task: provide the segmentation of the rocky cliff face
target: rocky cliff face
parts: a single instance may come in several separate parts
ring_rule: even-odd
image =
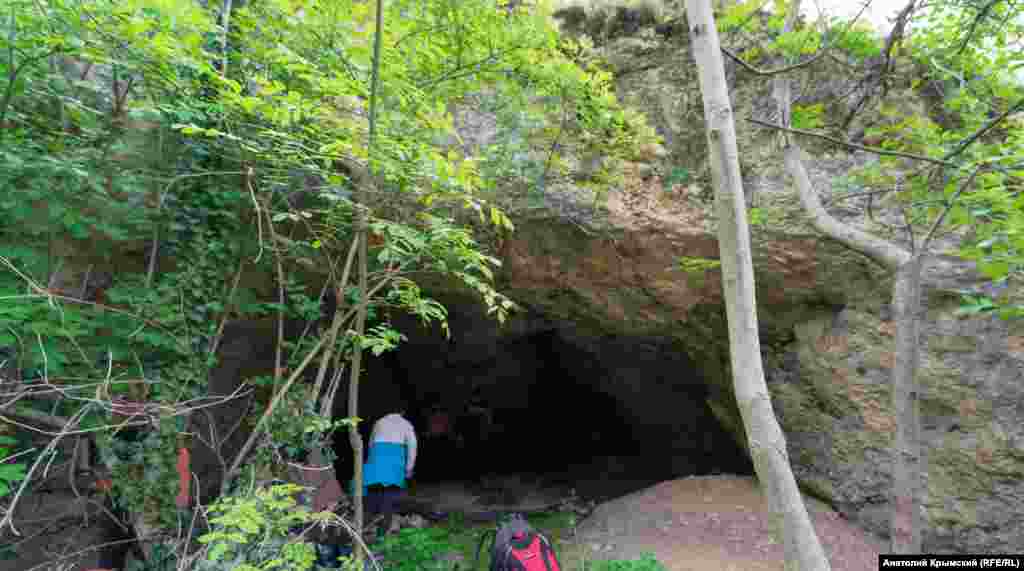
[[[887,313],[889,278],[864,259],[810,233],[758,233],[755,259],[766,374],[775,409],[787,435],[790,455],[800,483],[873,531],[884,533],[888,525],[889,445],[893,427],[889,387],[894,325]],[[717,257],[715,236],[698,221],[637,215],[619,219],[613,212],[614,237],[584,234],[571,223],[552,218],[523,223],[504,249],[506,290],[513,298],[556,321],[582,346],[596,346],[604,336],[656,338],[685,352],[711,390],[708,403],[720,422],[742,440],[742,430],[732,397],[719,271],[696,274],[678,269],[678,257]],[[968,267],[942,257],[928,267],[922,341],[923,421],[929,468],[927,503],[930,523],[927,550],[996,551],[1024,547],[1024,442],[1022,394],[1024,387],[1024,324],[1001,321],[998,317],[957,317],[958,291],[976,284]],[[636,370],[629,388],[615,393],[630,408],[655,411],[664,407],[666,394],[643,370]],[[668,384],[690,383],[690,375],[681,371]],[[674,422],[664,417],[669,431]]]
[[[551,197],[549,212],[521,221],[514,236],[503,244],[505,292],[562,326],[580,346],[595,346],[606,336],[658,338],[686,353],[712,388],[708,403],[720,422],[743,442],[742,428],[732,399],[719,270],[686,271],[679,261],[718,257],[714,218],[701,183],[704,132],[693,67],[685,40],[657,38],[649,28],[605,43],[604,48],[617,73],[620,99],[637,105],[665,138],[670,157],[650,165],[633,165],[625,187],[610,197],[605,208],[591,208],[565,195]],[[884,534],[888,526],[889,446],[894,424],[889,390],[894,325],[889,316],[890,277],[863,257],[815,234],[802,216],[795,193],[781,172],[781,154],[745,121],[765,101],[770,85],[740,78],[730,70],[747,188],[752,190],[766,219],[754,232],[757,291],[767,378],[775,409],[787,436],[790,456],[800,483],[870,530]],[[983,286],[971,268],[940,250],[926,268],[920,376],[928,477],[926,551],[1008,552],[1024,546],[1024,325],[988,317],[957,317],[959,291]],[[873,158],[812,150],[812,177],[825,200],[839,195],[844,172]],[[616,393],[629,406],[657,410],[666,394],[637,371],[630,389]],[[877,233],[881,228],[850,200],[831,207],[833,215]],[[691,182],[664,189],[664,173],[681,166],[696,174]],[[811,99],[827,100],[843,83],[831,78]]]

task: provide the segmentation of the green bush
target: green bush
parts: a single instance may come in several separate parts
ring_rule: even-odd
[[[647,553],[636,559],[626,560],[613,560],[589,561],[584,569],[587,571],[666,571],[664,566],[655,558],[653,554]]]
[[[313,568],[316,556],[313,544],[291,534],[291,529],[311,524],[315,519],[308,509],[297,507],[294,495],[302,488],[293,484],[282,484],[240,495],[223,497],[210,508],[211,530],[199,538],[199,542],[208,546],[207,556],[200,564],[200,571],[219,571],[226,569],[241,571],[260,571],[274,569],[281,571],[307,571]]]
[[[380,547],[376,550],[383,560],[384,571],[449,571],[452,567],[452,562],[436,561],[436,557],[446,552],[458,550],[457,546],[450,541],[448,532],[442,528],[427,527],[418,529],[410,528],[404,529],[382,541]]]

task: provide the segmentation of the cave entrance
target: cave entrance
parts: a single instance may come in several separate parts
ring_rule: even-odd
[[[552,326],[510,338],[486,339],[470,330],[457,337],[458,328],[452,326],[453,338],[413,336],[395,352],[369,360],[366,379],[361,384],[362,433],[367,440],[373,421],[391,411],[389,401],[398,395],[411,405],[406,415],[418,430],[419,450],[414,479],[416,483],[475,482],[503,475],[522,475],[576,489],[582,495],[598,499],[619,496],[662,481],[694,475],[725,473],[752,475],[752,463],[707,407],[708,385],[680,348],[663,340],[608,337],[582,339],[573,332]],[[339,474],[352,474],[351,453],[346,434],[337,440]],[[451,431],[431,435],[431,415],[446,412]]]

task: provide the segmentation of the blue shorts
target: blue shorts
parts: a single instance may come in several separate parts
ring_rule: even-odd
[[[369,460],[364,464],[363,475],[363,495],[366,495],[368,486],[376,484],[384,486],[397,486],[401,488],[406,488],[407,447],[403,444],[377,441],[372,444],[369,451]],[[354,492],[354,481],[350,487],[350,492]]]

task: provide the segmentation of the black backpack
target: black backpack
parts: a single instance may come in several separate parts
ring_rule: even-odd
[[[478,568],[480,556],[483,546],[489,536],[493,536],[490,571],[561,571],[556,554],[548,539],[531,527],[522,514],[513,513],[493,530],[486,531],[479,543],[474,568]]]

